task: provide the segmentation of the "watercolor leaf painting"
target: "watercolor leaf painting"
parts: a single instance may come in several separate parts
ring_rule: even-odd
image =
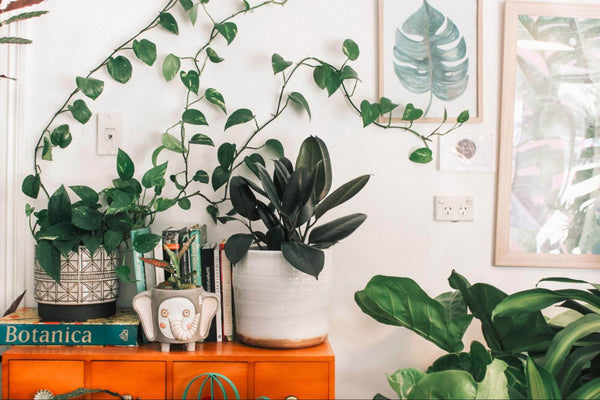
[[[428,105],[423,107],[426,115],[431,107],[434,96],[443,101],[451,101],[458,98],[465,92],[469,79],[468,69],[469,65],[466,42],[454,22],[424,0],[422,6],[405,20],[401,27],[397,29],[393,54],[394,71],[401,84],[413,94],[429,93]]]

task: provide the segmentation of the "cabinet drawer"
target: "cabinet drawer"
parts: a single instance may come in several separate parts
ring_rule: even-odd
[[[146,399],[154,399],[165,398],[166,394],[166,363],[155,361],[151,362],[125,361],[93,361],[91,364],[91,387],[107,389],[118,393],[131,395],[133,398]],[[91,398],[106,398],[105,393]]]
[[[16,399],[32,399],[35,393],[39,390],[44,389],[49,390],[55,394],[60,394],[68,392],[84,386],[84,361],[53,361],[31,360],[10,360],[8,364],[9,368],[8,379],[8,391],[7,398]]]
[[[248,398],[248,364],[245,362],[173,362],[173,398],[183,398],[184,391],[189,382],[197,376],[206,373],[218,373],[224,375],[232,381],[238,390],[239,397],[243,399]],[[202,377],[194,382],[187,395],[187,399],[200,398],[210,398],[210,383],[206,384],[203,390],[202,396],[197,396],[202,382],[206,378]],[[227,395],[229,399],[236,398],[234,392],[227,383],[223,382]],[[215,382],[214,393],[214,399],[223,399],[220,387]]]
[[[300,399],[325,399],[329,398],[329,364],[325,362],[257,362],[255,365],[255,392],[256,396],[263,396],[273,399],[284,399],[288,396],[294,396]]]

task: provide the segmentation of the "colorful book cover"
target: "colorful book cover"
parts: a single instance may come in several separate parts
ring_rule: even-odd
[[[233,307],[232,284],[232,266],[225,253],[224,248],[225,244],[223,241],[220,245],[221,284],[221,294],[222,292],[221,300],[223,331],[223,340],[232,341],[234,340],[233,325]]]
[[[206,243],[201,250],[202,278],[202,287],[209,292],[215,293],[214,270],[214,259],[216,243]],[[216,327],[217,323],[216,317],[210,328],[209,333],[205,341],[217,341],[217,336]]]
[[[0,319],[0,345],[99,345],[134,346],[138,344],[138,334],[139,318],[133,309],[119,309],[113,317],[93,319],[83,322],[44,322],[39,318],[37,308],[21,308],[16,311]]]
[[[133,249],[133,243],[136,237],[141,235],[150,233],[150,228],[146,227],[137,229],[130,232],[132,244],[134,274],[136,282],[136,286],[137,294],[150,288],[146,288],[146,274],[144,262],[139,257],[147,257],[147,255],[138,252]]]
[[[207,239],[207,227],[205,224],[201,226],[197,224],[188,228],[190,237],[196,235],[194,239],[189,248],[190,262],[191,271],[196,273],[193,279],[193,283],[199,286],[202,286],[201,259],[201,250],[202,246],[206,243]]]

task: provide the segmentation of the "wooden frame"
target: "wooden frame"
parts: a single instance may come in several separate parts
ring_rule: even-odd
[[[470,113],[469,123],[483,122],[482,69],[483,37],[482,30],[483,0],[459,0],[459,3],[465,3],[469,11],[465,12],[465,7],[458,6],[455,2],[435,0],[378,0],[379,51],[378,64],[379,73],[378,84],[379,97],[386,97],[403,106],[410,101],[417,107],[427,111],[429,103],[432,108],[418,122],[438,123],[443,121],[444,108],[448,109],[448,122],[456,121],[458,114],[467,108]],[[397,28],[401,27],[411,16],[421,12],[419,5],[424,8],[426,3],[429,11],[433,7],[434,11],[440,10],[444,19],[440,31],[446,29],[448,21],[452,21],[459,29],[459,37],[443,47],[459,45],[462,37],[466,44],[466,55],[459,60],[443,63],[448,66],[455,66],[463,63],[468,57],[468,66],[464,85],[457,82],[455,86],[448,84],[435,85],[430,82],[424,83],[421,79],[429,80],[421,74],[420,83],[409,84],[407,80],[412,81],[416,76],[412,73],[397,73],[395,65],[400,65],[400,69],[415,71],[415,64],[399,62],[394,56],[393,37]],[[415,95],[414,85],[420,86],[424,84],[429,88],[437,86],[436,93],[441,96],[455,97],[454,100],[442,100],[434,95],[430,89]],[[398,107],[392,114],[392,122],[401,122],[404,107]],[[399,20],[390,21],[384,9],[384,4],[393,11],[389,12]],[[414,44],[415,35],[407,34],[409,41]],[[380,122],[389,122],[389,116],[380,117]],[[401,46],[406,50],[405,56],[411,57],[407,46]],[[395,13],[395,7],[402,8]],[[405,69],[401,65],[409,67]],[[432,70],[425,65],[426,69]],[[410,86],[412,90],[406,88]]]
[[[505,8],[504,44],[498,189],[495,248],[495,265],[507,266],[600,268],[600,226],[597,219],[600,202],[600,163],[596,159],[600,153],[600,124],[590,122],[590,116],[600,112],[600,69],[589,62],[590,58],[600,63],[598,56],[600,35],[586,37],[583,33],[588,23],[600,28],[600,6],[548,3],[506,2]]]

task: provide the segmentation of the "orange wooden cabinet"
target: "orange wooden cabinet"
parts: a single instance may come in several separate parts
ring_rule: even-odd
[[[181,399],[188,383],[198,375],[206,373],[217,373],[227,376],[235,385],[241,399],[252,399],[263,396],[273,399],[283,399],[289,396],[294,396],[300,399],[334,399],[335,358],[330,345],[326,343],[312,348],[293,350],[273,350],[253,348],[237,343],[208,343],[198,344],[196,351],[189,353],[172,345],[172,352],[162,353],[157,344],[145,345],[138,347],[95,347],[29,346],[13,347],[2,355],[2,398],[15,399],[31,399],[38,390],[46,389],[56,394],[62,394],[81,387],[105,389],[143,399]],[[188,398],[197,399],[201,380],[197,380],[190,388]],[[200,398],[210,398],[210,389],[207,383]],[[235,398],[232,388],[225,384],[228,399]],[[221,398],[221,391],[216,385],[215,398]]]

